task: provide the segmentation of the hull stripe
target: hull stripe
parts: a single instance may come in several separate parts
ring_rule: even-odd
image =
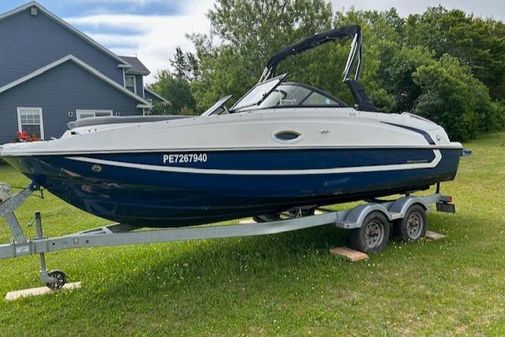
[[[64,157],[67,159],[82,162],[112,166],[144,170],[166,172],[186,173],[209,174],[232,175],[293,175],[316,174],[351,173],[386,171],[422,169],[426,169],[435,168],[441,160],[442,156],[440,150],[433,150],[435,157],[430,163],[408,163],[402,164],[380,165],[365,166],[316,169],[282,170],[237,170],[215,169],[192,168],[184,167],[165,166],[142,164],[107,160],[84,157]]]

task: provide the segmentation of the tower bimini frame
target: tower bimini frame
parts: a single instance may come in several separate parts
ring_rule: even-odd
[[[362,32],[360,26],[356,25],[351,25],[322,32],[300,41],[283,49],[269,59],[260,78],[259,83],[263,82],[274,77],[279,63],[288,57],[312,49],[329,42],[335,42],[346,39],[352,38],[351,49],[343,73],[343,81],[348,87],[355,101],[355,109],[363,111],[377,111],[376,107],[366,94],[365,90],[359,82],[363,62],[362,37]]]

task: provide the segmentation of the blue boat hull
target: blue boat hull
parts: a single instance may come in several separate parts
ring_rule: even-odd
[[[179,153],[99,154],[86,154],[63,156],[43,156],[5,157],[6,161],[58,197],[87,212],[110,220],[142,227],[166,227],[187,226],[285,211],[291,208],[312,205],[325,205],[371,198],[427,188],[435,183],[454,179],[458,167],[461,149],[439,149],[440,157],[431,149],[300,149],[296,150],[262,150],[222,151],[191,153],[185,157]],[[435,167],[425,168],[429,163],[436,163]]]

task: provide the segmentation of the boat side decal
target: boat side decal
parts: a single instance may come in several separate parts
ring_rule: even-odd
[[[413,131],[422,135],[430,145],[436,145],[436,144],[431,137],[429,133],[423,130],[416,128],[408,126],[398,124],[387,122],[381,122],[381,123],[390,125],[405,129],[412,131]]]
[[[295,175],[318,174],[349,173],[374,172],[381,171],[409,170],[414,169],[426,169],[435,168],[441,160],[442,156],[440,150],[433,150],[434,158],[431,162],[396,164],[376,165],[349,167],[343,167],[316,169],[275,170],[266,170],[260,169],[256,170],[240,169],[212,169],[204,168],[184,167],[164,166],[148,164],[134,163],[121,161],[101,159],[80,156],[64,157],[69,160],[104,165],[144,170],[167,172],[189,173],[210,174],[239,175]]]

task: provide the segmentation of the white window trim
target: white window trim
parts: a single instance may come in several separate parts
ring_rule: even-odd
[[[38,110],[40,117],[40,137],[42,141],[45,137],[44,138],[44,134],[43,115],[41,107],[17,107],[18,130],[20,132],[22,132],[21,114],[21,110],[24,109],[34,109]]]
[[[89,109],[77,109],[76,112],[76,120],[82,119],[81,118],[80,116],[83,114],[92,114],[92,112],[95,116],[96,118],[96,114],[97,112],[102,113],[109,113],[111,117],[112,115],[113,117],[113,110],[107,110]]]
[[[137,93],[136,76],[134,75],[129,74],[125,74],[124,85],[125,83],[125,88],[128,90],[126,86],[126,78],[129,77],[133,77],[134,89],[133,93],[136,94],[137,94]]]

